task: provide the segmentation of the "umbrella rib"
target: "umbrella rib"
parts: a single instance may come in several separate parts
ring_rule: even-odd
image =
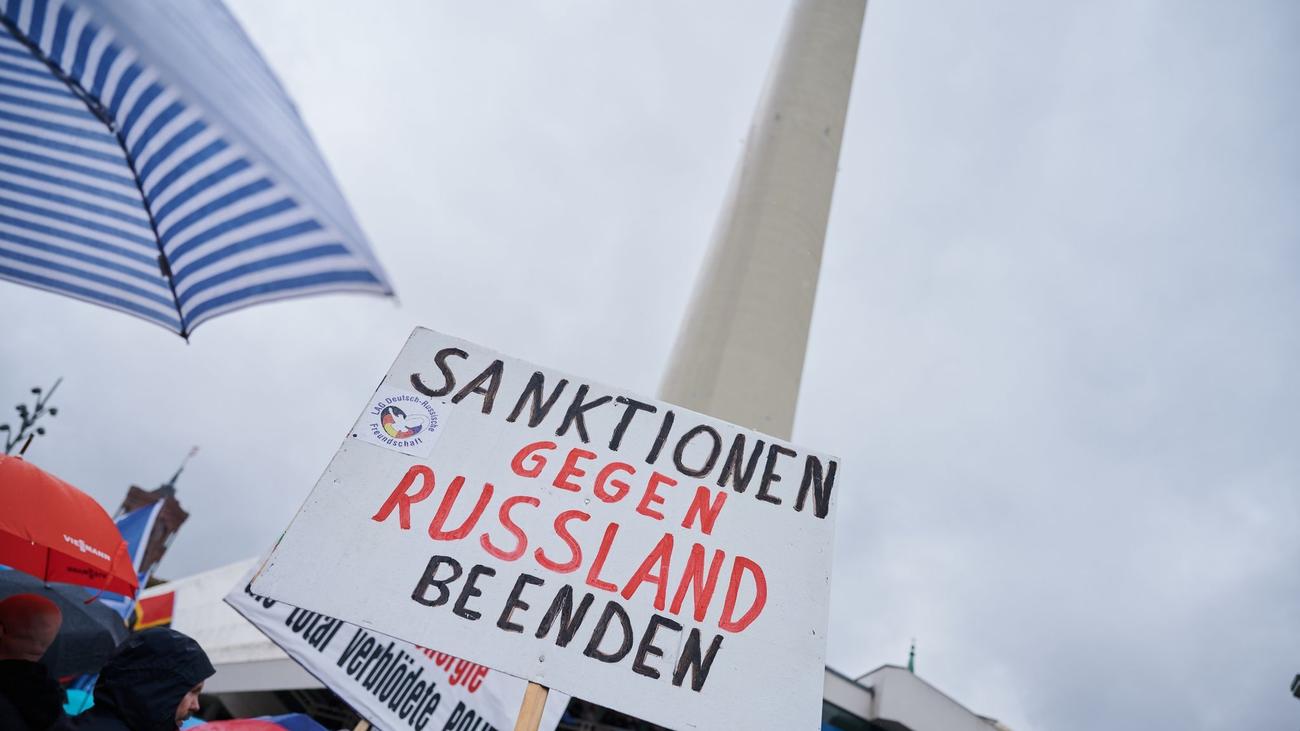
[[[179,299],[172,270],[166,255],[151,204],[143,188],[143,182],[138,172],[135,161],[128,147],[124,135],[100,100],[90,93],[43,52],[41,48],[19,29],[8,16],[0,12],[0,23],[38,59],[83,102],[91,113],[104,124],[117,140],[136,186],[158,249],[158,263],[160,271],[167,281],[176,310],[180,327],[179,334],[189,343],[189,333]]]

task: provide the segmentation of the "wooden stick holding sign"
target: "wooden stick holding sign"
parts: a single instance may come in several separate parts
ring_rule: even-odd
[[[523,698],[514,731],[538,731],[549,690],[547,687],[530,681],[527,686]]]

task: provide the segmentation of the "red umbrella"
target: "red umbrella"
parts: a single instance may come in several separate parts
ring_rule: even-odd
[[[285,726],[258,718],[232,718],[227,721],[211,721],[191,727],[191,731],[285,731]]]
[[[248,719],[235,719],[209,722],[191,727],[191,731],[328,731],[310,717],[301,713],[292,713],[275,716],[266,716]]]
[[[17,457],[0,456],[0,563],[50,582],[71,583],[127,595],[134,595],[138,582],[128,548],[110,516],[94,499],[72,486]]]

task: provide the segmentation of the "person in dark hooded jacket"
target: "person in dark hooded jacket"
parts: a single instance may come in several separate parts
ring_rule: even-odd
[[[191,638],[170,628],[155,628],[134,634],[121,645],[101,671],[95,686],[93,708],[75,719],[77,731],[173,731],[192,713],[198,710],[198,696],[203,684],[215,671],[202,648]]]

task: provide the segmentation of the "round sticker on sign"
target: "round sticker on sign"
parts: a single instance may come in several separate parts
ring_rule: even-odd
[[[409,415],[397,405],[390,404],[383,407],[380,416],[380,424],[387,435],[396,440],[406,440],[411,439],[421,432],[430,421],[427,417],[416,415]],[[437,422],[435,414],[432,418],[435,430]]]
[[[449,405],[444,402],[433,401],[425,396],[392,388],[382,385],[365,412],[352,431],[352,437],[413,456],[425,457],[429,454],[437,437],[443,428]]]

